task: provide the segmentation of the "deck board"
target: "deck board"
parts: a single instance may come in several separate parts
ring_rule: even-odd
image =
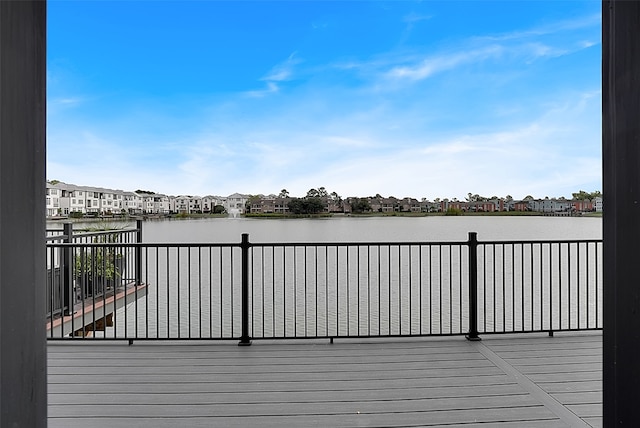
[[[557,427],[572,426],[567,414],[580,416],[585,426],[602,426],[602,402],[601,333],[550,337],[540,335],[487,337],[481,342],[470,343],[461,337],[393,340],[336,340],[334,344],[320,341],[255,342],[251,347],[238,347],[233,342],[137,342],[132,346],[108,342],[70,343],[50,342],[48,347],[49,409],[49,427],[75,427],[188,427],[384,426],[439,426]],[[536,386],[536,393],[526,388],[523,379]],[[522,379],[514,379],[513,372],[521,373]],[[485,357],[490,352],[495,359]]]

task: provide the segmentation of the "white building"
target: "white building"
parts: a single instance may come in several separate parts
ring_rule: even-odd
[[[124,202],[123,203],[123,209],[130,214],[142,214],[142,203],[143,203],[142,199],[139,195],[134,192],[124,192],[123,195]]]
[[[62,195],[62,189],[58,188],[57,185],[50,185],[48,182],[46,190],[46,212],[48,217],[60,216],[63,215],[63,211],[60,202]]]
[[[204,197],[183,195],[179,196],[170,196],[159,194],[140,193],[127,191],[76,185],[59,182],[47,182],[46,189],[46,217],[67,216],[76,213],[98,215],[115,215],[125,213],[133,215],[147,214],[196,213],[207,213],[212,212],[215,206],[223,206],[227,211],[239,214],[244,213],[248,196],[236,193],[228,197],[222,197],[209,195]]]
[[[245,206],[250,196],[237,193],[234,193],[226,198],[225,209],[231,214],[243,214],[245,211]]]
[[[170,198],[166,195],[155,194],[153,197],[153,213],[158,214],[170,214],[171,212],[170,202]]]
[[[202,202],[203,212],[207,213],[209,212],[213,212],[215,206],[219,205],[224,207],[225,205],[225,198],[223,198],[216,196],[209,195],[202,198]]]
[[[571,202],[566,200],[553,199],[545,198],[546,199],[541,199],[530,201],[530,205],[533,211],[547,213],[562,212],[571,211]]]
[[[189,213],[202,213],[203,208],[202,205],[202,198],[198,196],[191,196],[189,200]]]
[[[190,205],[190,202],[191,196],[181,195],[175,198],[175,208],[174,212],[178,213],[179,214],[186,214],[190,213],[189,209]]]
[[[593,200],[595,211],[598,212],[603,212],[603,198],[601,197],[597,197]]]

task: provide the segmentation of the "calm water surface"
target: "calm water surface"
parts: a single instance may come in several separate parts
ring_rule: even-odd
[[[243,233],[249,233],[251,242],[365,242],[398,241],[416,242],[431,241],[466,241],[469,232],[478,232],[478,240],[585,239],[602,239],[602,219],[595,217],[487,217],[480,216],[454,217],[431,216],[427,217],[376,217],[366,218],[338,217],[318,219],[261,219],[227,218],[188,220],[165,220],[145,222],[143,236],[144,242],[181,242],[194,243],[209,242],[216,243],[239,242]]]

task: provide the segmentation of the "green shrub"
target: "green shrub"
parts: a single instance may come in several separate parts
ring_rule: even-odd
[[[446,216],[460,216],[464,214],[464,212],[460,209],[452,207],[448,207],[445,213]]]

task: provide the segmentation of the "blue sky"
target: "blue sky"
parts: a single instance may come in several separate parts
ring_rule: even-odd
[[[47,177],[69,183],[127,190],[144,189],[166,194],[213,195],[276,193],[285,188],[294,196],[304,196],[310,188],[323,187],[344,197],[380,194],[394,197],[462,198],[470,192],[486,196],[570,196],[575,190],[601,191],[601,1],[302,1],[50,1],[48,7],[48,132]]]

